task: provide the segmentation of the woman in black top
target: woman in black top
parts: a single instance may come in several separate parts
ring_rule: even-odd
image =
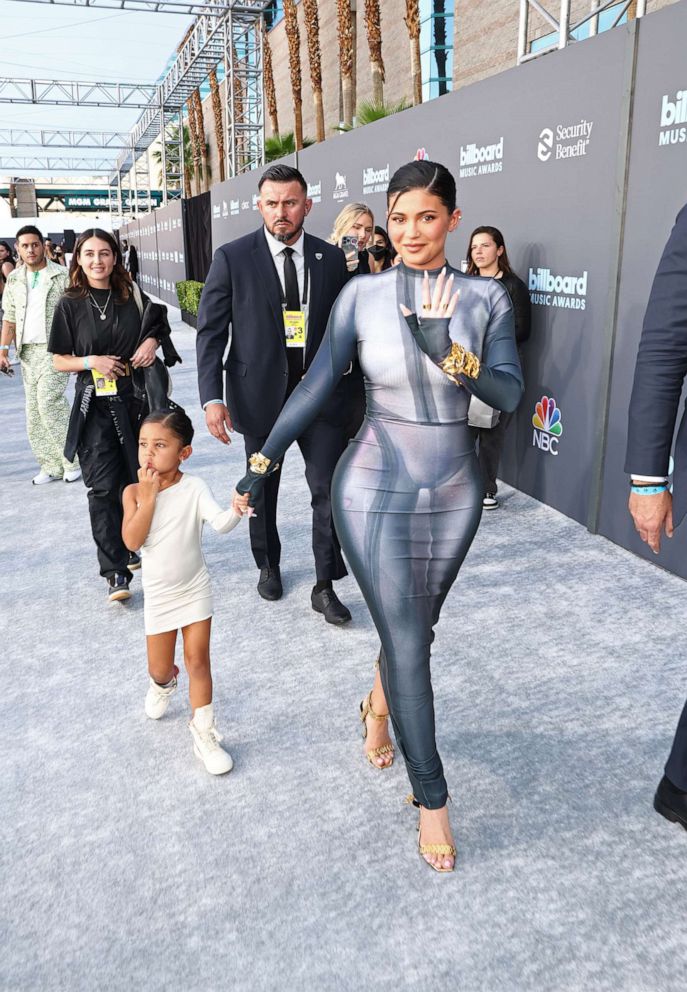
[[[490,226],[481,226],[474,230],[469,241],[467,274],[499,279],[508,291],[513,306],[516,338],[521,365],[522,361],[521,347],[529,339],[531,326],[529,291],[526,285],[511,269],[503,236],[497,228]],[[502,413],[497,425],[490,429],[478,428],[479,444],[478,456],[484,479],[483,509],[492,510],[498,508],[496,478],[506,430],[513,413]]]
[[[121,253],[112,235],[96,228],[79,236],[70,267],[70,286],[56,307],[48,345],[57,371],[79,373],[65,449],[79,455],[84,481],[87,485],[92,532],[97,548],[101,574],[108,579],[108,599],[121,600],[129,598],[130,567],[140,565],[138,556],[130,554],[122,540],[121,490],[136,481],[138,466],[137,448],[138,424],[149,413],[146,392],[160,342],[168,365],[180,360],[170,341],[165,307],[153,303],[134,286],[122,264]]]
[[[392,267],[392,260],[394,251],[387,233],[383,227],[375,225],[372,243],[367,250],[369,256],[369,271],[374,274],[384,271]]]

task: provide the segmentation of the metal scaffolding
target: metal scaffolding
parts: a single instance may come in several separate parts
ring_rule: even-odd
[[[111,159],[95,158],[57,157],[27,156],[5,156],[0,153],[0,170],[13,173],[18,172],[49,171],[64,173],[77,172],[87,172],[93,175],[104,176],[109,176],[112,166]]]
[[[209,12],[199,16],[179,50],[172,66],[157,88],[155,96],[132,130],[130,147],[121,154],[110,180],[111,200],[120,202],[123,178],[133,170],[138,157],[157,141],[160,149],[163,204],[184,194],[184,162],[183,117],[184,106],[195,89],[206,80],[211,70],[222,64],[225,72],[225,134],[226,174],[230,177],[262,164],[264,155],[261,16],[269,0],[228,0],[228,5],[221,13]],[[130,198],[135,211],[139,209],[138,198]]]
[[[138,109],[147,107],[155,97],[157,87],[147,84],[42,80],[34,80],[0,77],[0,103],[19,104],[41,104],[98,107],[118,107]]]
[[[156,143],[160,162],[163,205],[184,195],[184,106],[191,95],[218,66],[223,66],[225,77],[225,171],[228,178],[258,166],[264,161],[264,146],[261,19],[269,0],[227,0],[223,3],[198,3],[193,0],[21,0],[27,2],[197,15],[167,74],[158,85],[0,78],[0,103],[8,103],[135,108],[144,111],[128,136],[113,132],[27,129],[0,130],[0,145],[37,147],[121,149],[116,165],[103,159],[0,158],[0,168],[32,170],[62,169],[108,173],[111,210],[121,216],[151,209],[150,147]]]
[[[54,129],[0,129],[0,147],[7,146],[14,148],[21,147],[100,149],[109,149],[118,150],[127,146],[130,139],[128,134],[124,132],[104,132],[84,130]]]
[[[193,0],[20,0],[23,2],[40,3],[44,5],[54,5],[93,9],[111,9],[149,13],[165,13],[180,16],[186,15],[195,16],[205,13],[216,13],[220,14],[227,11],[228,3],[204,3]]]
[[[589,21],[589,36],[597,34],[600,13],[615,9],[616,15],[611,27],[615,27],[629,10],[633,0],[591,0],[589,13],[575,22],[571,18],[571,0],[560,0],[557,16],[553,13],[539,0],[520,0],[520,7],[517,63],[522,64],[550,52],[564,48],[576,41],[575,32]],[[549,24],[557,36],[550,44],[534,52],[529,50],[529,40],[530,15],[534,11]],[[646,15],[646,0],[636,0],[636,18]]]

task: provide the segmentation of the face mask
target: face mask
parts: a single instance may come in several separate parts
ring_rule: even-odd
[[[374,245],[367,248],[368,252],[376,261],[384,257],[387,253],[386,247],[379,245]]]

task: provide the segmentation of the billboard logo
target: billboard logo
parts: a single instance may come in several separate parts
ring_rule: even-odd
[[[543,162],[548,161],[552,153],[554,140],[553,133],[550,128],[544,128],[539,135],[539,141],[537,154],[539,159]]]
[[[230,200],[230,215],[235,216],[239,214],[240,204],[239,200]]]
[[[588,273],[586,269],[580,276],[555,275],[547,268],[529,269],[528,286],[530,292],[531,302],[535,305],[548,306],[568,309],[585,310],[588,282]]]
[[[307,188],[307,197],[311,199],[315,203],[321,203],[321,181],[316,183],[308,183]]]
[[[219,204],[214,204],[213,207],[213,219],[219,219],[221,215],[221,209]]]
[[[504,138],[502,137],[496,143],[479,146],[474,142],[460,147],[460,163],[459,178],[464,179],[484,174],[501,172],[503,165],[503,156]]]
[[[365,195],[380,192],[386,192],[389,183],[390,173],[389,163],[385,168],[377,170],[371,167],[363,169],[363,194]]]
[[[532,417],[533,431],[532,445],[555,456],[558,454],[558,443],[563,431],[561,413],[554,398],[544,395],[535,406],[535,411]]]
[[[659,141],[659,146],[666,146],[672,144],[683,144],[687,141],[687,96],[687,90],[676,91],[674,101],[669,93],[662,96]]]
[[[349,194],[347,184],[346,176],[337,171],[335,175],[335,185],[333,195],[334,200],[342,200],[348,198]]]
[[[548,162],[552,156],[557,160],[586,156],[589,148],[593,122],[582,119],[576,124],[557,124],[554,131],[548,127],[542,129],[538,139],[537,156],[541,162]]]
[[[257,212],[258,208],[258,204],[260,200],[260,193],[256,193],[252,195],[252,210]]]

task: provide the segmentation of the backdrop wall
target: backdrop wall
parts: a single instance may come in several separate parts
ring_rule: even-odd
[[[355,200],[369,204],[378,223],[385,224],[385,189],[395,168],[419,154],[446,164],[456,175],[463,222],[448,243],[448,257],[455,266],[466,257],[470,231],[482,223],[503,229],[514,269],[531,288],[533,333],[524,355],[526,394],[509,431],[501,476],[508,482],[637,553],[647,554],[633,532],[626,510],[627,481],[623,468],[627,407],[641,322],[655,267],[677,211],[687,197],[687,129],[679,94],[685,90],[681,39],[687,38],[687,1],[567,49],[308,149],[285,161],[302,169],[314,204],[306,225],[309,232],[327,239],[340,208]],[[257,171],[214,186],[210,193],[212,250],[258,227]],[[165,228],[164,211],[157,211],[156,244],[163,253],[156,271],[141,267],[147,278],[159,280],[159,295],[173,303],[173,281],[183,277],[182,213],[173,213],[178,223]],[[687,577],[684,537],[681,532],[659,560],[667,567]],[[550,417],[554,404],[560,415],[556,424]],[[541,411],[539,425],[532,423],[536,409]]]

